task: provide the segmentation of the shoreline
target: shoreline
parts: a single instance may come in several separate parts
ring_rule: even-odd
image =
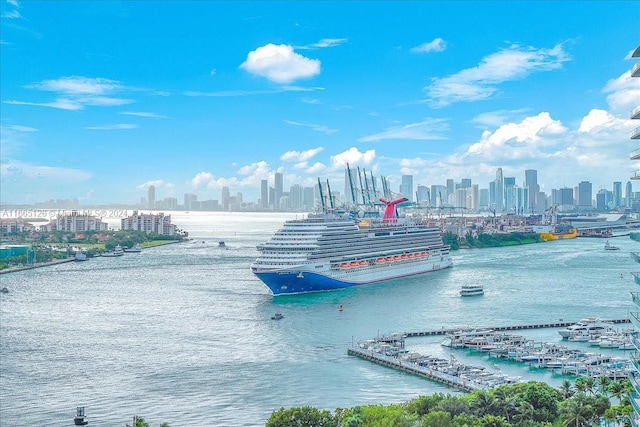
[[[65,263],[74,261],[76,260],[73,257],[51,261],[41,263],[37,263],[23,266],[15,266],[0,270],[0,274],[4,274],[21,271],[33,269],[43,267]]]
[[[67,258],[40,263],[21,266],[15,266],[0,270],[0,274],[5,274],[44,267],[75,261],[74,257]],[[179,243],[184,242],[180,240],[168,240],[161,243],[149,246],[143,247],[143,250],[150,249],[156,247],[163,246],[168,244]],[[96,256],[100,257],[101,255]]]

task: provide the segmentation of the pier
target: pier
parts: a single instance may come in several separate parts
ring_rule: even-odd
[[[517,325],[496,326],[477,328],[475,329],[490,329],[497,332],[502,331],[508,331],[532,329],[555,328],[564,328],[576,323],[576,321],[570,322],[566,322],[561,320],[557,322],[533,324]],[[413,337],[436,336],[449,334],[464,330],[474,329],[470,327],[458,327],[456,328],[445,328],[433,330],[408,332],[403,333],[404,336],[408,338]],[[609,322],[615,324],[621,324],[630,323],[630,319],[625,319],[602,320],[605,322]]]
[[[449,361],[407,352],[405,345],[405,338],[418,337],[462,334],[494,334],[504,331],[550,328],[563,328],[577,323],[561,321],[556,322],[533,324],[497,326],[476,329],[468,328],[445,328],[433,330],[399,333],[359,342],[347,349],[347,354],[387,367],[418,376],[464,392],[471,392],[475,390],[488,390],[500,385],[518,382],[519,378],[510,378],[499,372],[492,373],[485,371],[483,367],[462,365],[453,358]],[[535,348],[535,343],[530,341],[526,354],[538,350],[530,361],[536,361],[542,366],[541,361],[552,353],[551,351],[542,357],[542,348]],[[575,373],[575,376],[583,372],[576,363],[570,365],[564,360],[561,366],[564,375]],[[613,319],[604,321],[614,324],[623,324],[630,323],[630,319]],[[622,370],[617,369],[612,371],[599,370],[600,373],[610,375],[611,371],[619,377]],[[589,376],[589,369],[593,372],[599,367],[591,363],[584,369]],[[549,361],[542,367],[551,367]],[[522,342],[526,342],[523,337],[518,337]],[[574,359],[569,362],[578,362]],[[509,335],[504,334],[508,339]]]
[[[465,392],[469,392],[480,389],[489,389],[485,387],[470,381],[468,383],[465,379],[436,370],[428,366],[424,366],[406,361],[404,362],[399,358],[382,354],[369,349],[365,349],[354,347],[348,349],[348,355],[358,357],[380,365],[388,367],[419,376],[429,380],[434,381]]]

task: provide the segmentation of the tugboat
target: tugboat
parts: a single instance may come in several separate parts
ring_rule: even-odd
[[[77,426],[81,426],[86,425],[88,424],[88,420],[86,415],[85,414],[85,407],[77,407],[77,410],[76,415],[74,418],[74,424]]]
[[[278,312],[277,312],[270,318],[273,320],[279,320],[283,318],[284,317],[282,313]]]
[[[218,247],[222,249],[227,249],[227,247],[224,241],[219,241],[218,243]]]

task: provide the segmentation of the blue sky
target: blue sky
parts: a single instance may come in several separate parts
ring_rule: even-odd
[[[640,41],[640,1],[495,2],[349,2],[67,1],[9,1],[1,3],[0,62],[1,173],[0,200],[4,203],[30,203],[56,198],[77,198],[84,204],[137,203],[149,184],[155,184],[157,200],[195,192],[200,200],[220,198],[222,185],[243,194],[246,202],[258,199],[261,180],[283,172],[285,191],[291,184],[314,185],[319,177],[341,189],[345,163],[385,176],[396,190],[402,174],[414,174],[414,184],[430,185],[468,178],[486,189],[498,166],[522,185],[525,169],[536,169],[543,192],[591,180],[594,190],[612,187],[612,181],[626,182],[636,168],[628,154],[638,146],[629,139],[631,109],[640,104],[640,80],[627,77],[635,62],[629,56]]]

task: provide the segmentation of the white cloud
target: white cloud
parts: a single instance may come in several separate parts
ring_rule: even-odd
[[[609,80],[603,89],[603,93],[608,93],[607,102],[613,111],[620,114],[628,114],[628,110],[636,106],[640,97],[640,79],[638,78],[631,77],[629,72],[627,71],[615,79]]]
[[[209,74],[212,76],[215,76],[216,72],[216,69],[214,68],[212,69],[211,69]]]
[[[27,85],[26,88],[50,92],[55,92],[60,95],[52,102],[36,102],[13,100],[3,101],[8,104],[38,106],[67,110],[81,110],[88,106],[119,106],[135,102],[130,99],[117,98],[105,95],[110,93],[122,90],[122,85],[118,82],[113,80],[101,78],[91,78],[76,76],[64,77],[59,79],[47,80]]]
[[[400,126],[394,126],[387,129],[382,132],[362,137],[357,140],[360,142],[367,142],[378,141],[386,139],[419,140],[442,140],[447,138],[442,134],[449,129],[448,119],[434,118],[426,118],[424,121]]]
[[[526,157],[544,157],[540,147],[552,146],[558,143],[557,137],[566,133],[567,129],[558,121],[553,120],[548,112],[542,112],[535,116],[525,118],[521,123],[509,123],[501,126],[494,132],[487,131],[483,132],[480,140],[469,147],[467,154],[493,161],[500,159],[512,159]]]
[[[583,133],[593,132],[604,129],[621,127],[625,125],[627,121],[616,118],[606,111],[597,109],[592,109],[582,120],[578,132]]]
[[[100,95],[112,92],[117,89],[121,88],[121,84],[113,80],[102,78],[90,78],[78,76],[72,76],[51,80],[45,80],[41,82],[31,84],[26,86],[26,88],[65,93],[71,95]]]
[[[441,107],[457,102],[466,102],[482,100],[490,97],[498,90],[496,86],[507,81],[519,80],[534,72],[554,70],[561,68],[563,63],[570,59],[560,43],[550,49],[525,48],[518,45],[513,45],[485,57],[478,66],[466,69],[447,77],[432,79],[432,84],[425,88],[430,104],[435,107]]]
[[[520,116],[527,111],[524,109],[520,109],[516,110],[500,110],[482,113],[478,115],[471,120],[471,123],[475,123],[483,127],[498,127],[506,123],[515,116]]]
[[[329,135],[338,132],[338,130],[336,129],[329,128],[328,126],[308,123],[297,122],[288,120],[282,120],[286,123],[291,124],[289,125],[308,127],[315,131],[324,133]]]
[[[11,19],[17,19],[22,17],[19,11],[17,10],[11,10],[13,11],[6,12],[1,15],[2,18]]]
[[[191,181],[191,184],[194,189],[199,189],[206,188],[209,183],[212,182],[215,178],[211,173],[202,171],[202,172],[197,173]]]
[[[294,52],[293,47],[289,45],[275,45],[270,43],[253,51],[249,52],[245,61],[239,67],[252,74],[261,76],[277,83],[289,83],[297,79],[314,77],[320,73],[320,61],[316,59],[310,59]]]
[[[156,179],[158,180],[150,180],[143,183],[135,187],[138,189],[143,190],[144,190],[148,189],[151,185],[157,188],[166,187],[170,188],[174,187],[174,185],[161,179]]]
[[[410,51],[416,53],[440,52],[446,50],[446,42],[441,38],[436,38],[430,42],[426,42],[418,46],[411,48]]]
[[[361,153],[356,147],[352,147],[343,152],[330,157],[331,167],[335,170],[345,170],[347,163],[352,167],[359,166],[371,166],[376,158],[376,152],[372,149]]]
[[[304,50],[311,49],[315,49],[333,47],[338,46],[349,41],[345,38],[323,38],[318,42],[308,45],[300,46],[296,46],[296,49]]]
[[[133,129],[138,128],[138,125],[132,124],[115,124],[111,125],[95,126],[86,127],[83,129],[96,130],[120,130]]]
[[[19,125],[4,125],[5,126],[2,126],[8,130],[19,132],[30,132],[37,131],[37,129],[31,127]]]
[[[66,182],[78,182],[85,181],[91,178],[91,173],[78,169],[50,166],[38,165],[11,160],[0,164],[0,181],[9,183],[21,181],[37,179],[50,184],[60,185]]]
[[[264,90],[240,90],[218,91],[213,92],[191,91],[187,91],[183,92],[183,95],[193,97],[237,97],[242,96],[265,95],[287,92],[307,92],[324,90],[324,88],[318,87],[283,86],[281,86],[276,89]]]
[[[319,147],[303,151],[290,151],[286,152],[280,156],[280,160],[287,162],[301,162],[308,161],[319,153],[323,151],[323,147]]]
[[[15,7],[19,7],[19,4],[17,0],[7,0],[7,3],[13,5]]]
[[[168,117],[149,112],[140,112],[129,111],[125,112],[121,112],[120,114],[134,116],[149,118],[166,118]]]

